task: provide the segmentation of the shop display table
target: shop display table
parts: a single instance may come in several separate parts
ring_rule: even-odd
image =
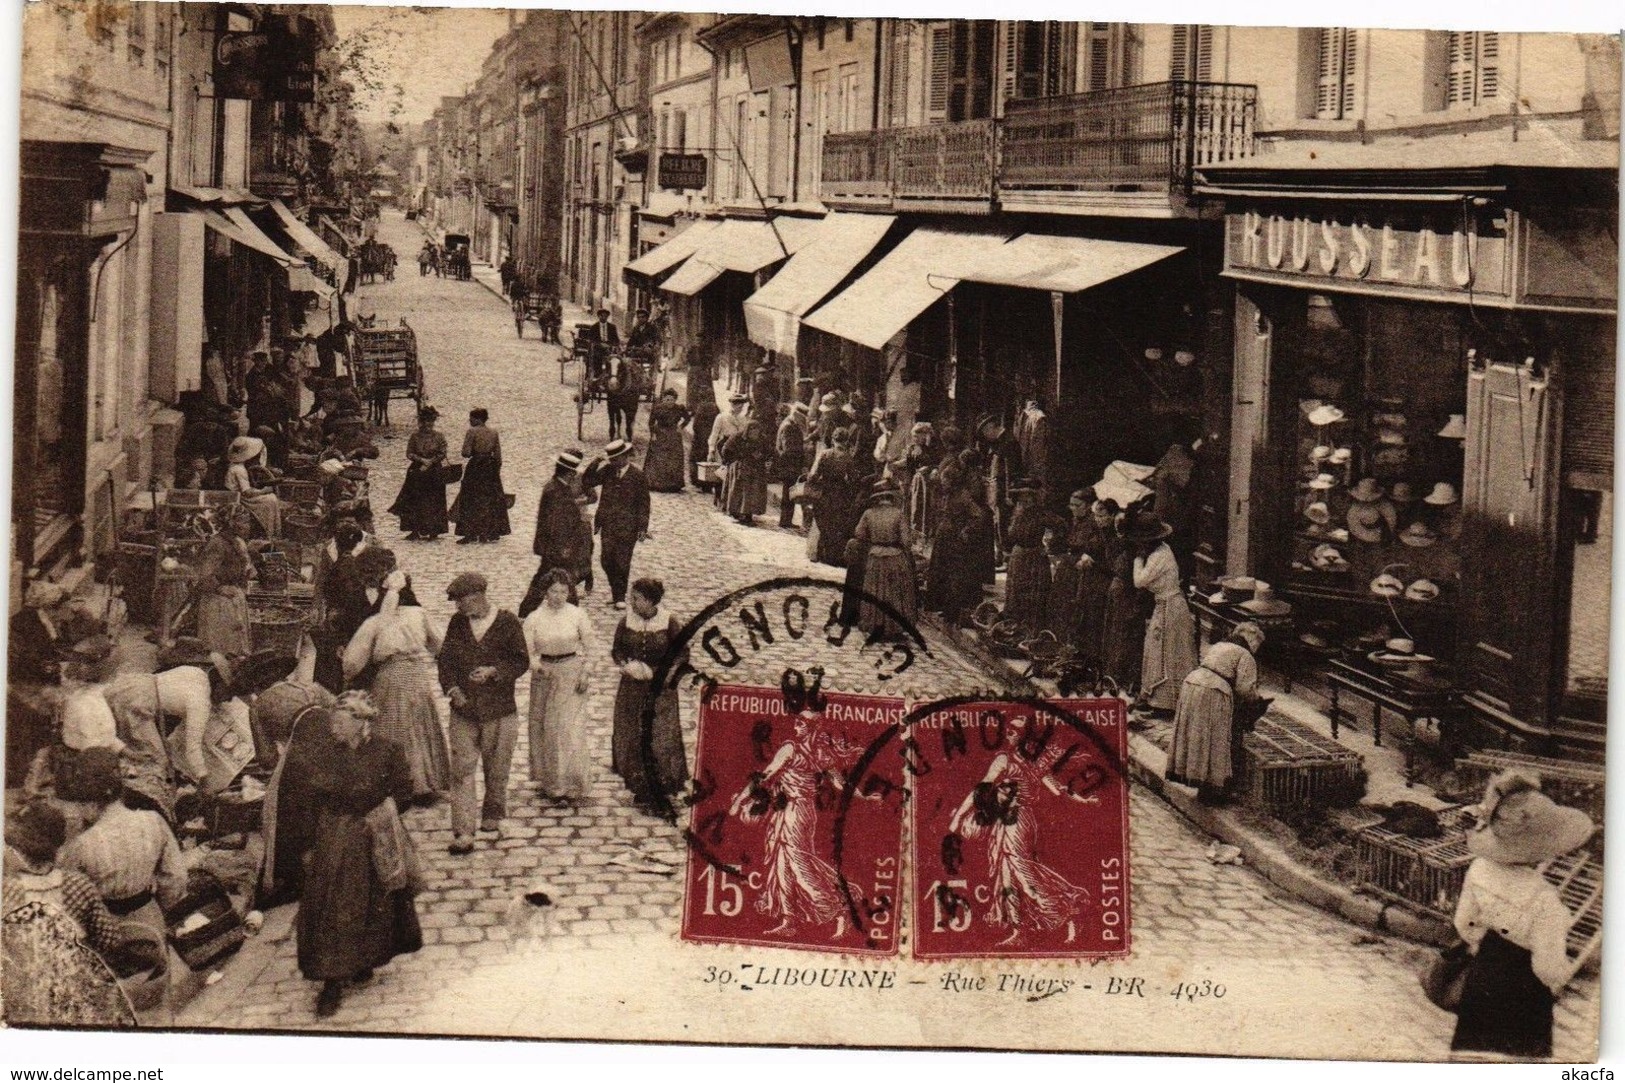
[[[1196,628],[1196,652],[1199,659],[1207,645],[1223,639],[1241,622],[1256,623],[1265,633],[1265,642],[1261,652],[1261,660],[1275,660],[1282,676],[1284,691],[1291,693],[1293,672],[1301,660],[1293,615],[1262,617],[1245,610],[1237,604],[1211,602],[1208,597],[1197,593],[1188,597]]]
[[[1451,733],[1465,718],[1466,708],[1462,695],[1445,677],[1418,666],[1388,667],[1360,659],[1343,658],[1329,660],[1326,677],[1330,692],[1329,712],[1334,740],[1345,713],[1352,717],[1341,705],[1341,695],[1348,693],[1373,704],[1373,735],[1375,744],[1381,748],[1383,715],[1385,710],[1404,717],[1410,724],[1412,735],[1405,748],[1405,772],[1407,784],[1411,783],[1416,724],[1423,719],[1437,719],[1441,728],[1441,742],[1448,747],[1453,743]]]

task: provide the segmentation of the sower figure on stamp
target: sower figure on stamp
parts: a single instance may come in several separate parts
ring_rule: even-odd
[[[478,823],[480,831],[498,832],[506,811],[506,789],[519,727],[513,684],[530,669],[522,624],[511,612],[496,609],[486,597],[487,579],[476,573],[463,573],[453,580],[446,591],[459,610],[449,623],[438,660],[440,686],[450,697],[452,709],[449,730],[453,784],[452,830],[454,838],[449,850],[456,856],[472,852],[475,827],[475,771],[483,764],[485,790]]]
[[[600,561],[610,585],[614,609],[624,610],[634,549],[639,540],[649,540],[650,494],[642,472],[631,463],[632,444],[624,440],[615,440],[606,446],[602,461],[589,467],[584,478],[584,485],[599,487],[600,493],[595,528],[600,537]]]
[[[579,472],[583,458],[581,451],[570,449],[561,453],[556,460],[554,475],[542,490],[533,547],[540,563],[517,613],[522,620],[541,605],[550,571],[563,568],[573,575],[571,604],[575,602],[575,584],[581,581],[580,569],[590,561],[591,535],[581,532],[582,518],[577,499],[581,489]]]

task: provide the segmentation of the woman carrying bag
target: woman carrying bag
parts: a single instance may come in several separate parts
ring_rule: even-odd
[[[1477,811],[1480,824],[1468,835],[1467,848],[1476,858],[1468,869],[1454,917],[1454,926],[1470,953],[1462,986],[1451,1050],[1521,1058],[1546,1058],[1552,1055],[1553,1005],[1575,972],[1567,953],[1566,938],[1574,917],[1539,869],[1547,863],[1582,846],[1596,829],[1585,812],[1561,806],[1540,792],[1539,779],[1513,769],[1493,778]]]

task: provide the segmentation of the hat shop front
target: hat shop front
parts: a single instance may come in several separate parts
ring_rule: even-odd
[[[1441,695],[1458,709],[1444,738],[1567,753],[1599,751],[1606,664],[1614,336],[1613,255],[1587,237],[1586,215],[1553,186],[1530,190],[1509,179],[1480,177],[1451,191],[1405,189],[1398,195],[1264,191],[1243,193],[1226,181],[1225,275],[1238,282],[1228,572],[1269,581],[1292,608],[1297,664],[1333,676],[1359,670],[1382,686]]]

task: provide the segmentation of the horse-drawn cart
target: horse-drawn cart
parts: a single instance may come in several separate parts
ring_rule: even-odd
[[[395,398],[410,398],[421,408],[425,395],[423,374],[419,363],[415,332],[404,317],[397,328],[355,328],[351,333],[351,356],[358,392],[363,400],[371,405],[374,422],[387,420],[388,402]]]
[[[443,252],[444,273],[459,280],[467,281],[472,279],[471,252],[471,238],[464,234],[448,233],[444,235]]]
[[[577,410],[577,438],[585,440],[584,419],[598,401],[612,407],[612,400],[630,384],[639,402],[653,402],[659,391],[657,377],[663,376],[653,352],[605,347],[598,342],[590,324],[577,324],[573,335],[566,332],[561,341],[563,348],[559,356],[561,383],[565,382],[565,369],[575,367],[577,374],[577,391],[574,397]]]
[[[532,321],[537,323],[543,342],[557,343],[562,320],[562,309],[558,298],[539,291],[530,291],[516,294],[511,300],[517,334],[523,339],[525,322]]]

